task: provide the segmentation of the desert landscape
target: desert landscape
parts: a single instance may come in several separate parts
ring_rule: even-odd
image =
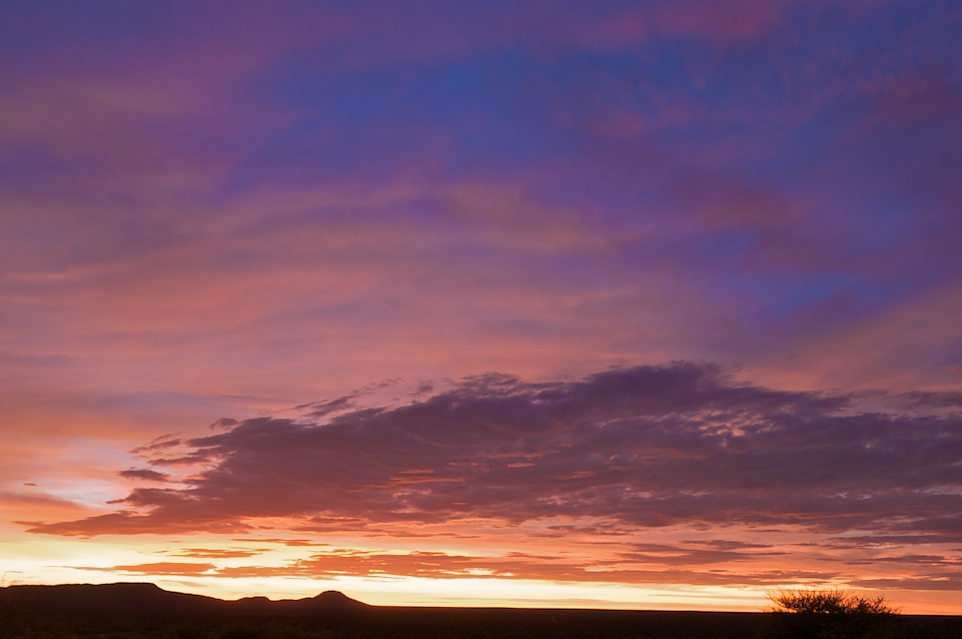
[[[962,636],[962,616],[897,615],[871,624],[829,623],[800,614],[765,612],[756,613],[496,608],[459,608],[370,606],[336,591],[326,591],[312,598],[273,601],[265,597],[251,597],[233,601],[167,591],[149,583],[118,583],[101,585],[9,586],[0,590],[0,639],[340,639],[469,638],[473,639],[600,638],[778,639],[783,638],[948,639]]]

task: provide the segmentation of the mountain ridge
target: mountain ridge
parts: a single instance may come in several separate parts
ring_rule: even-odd
[[[65,611],[96,609],[105,612],[117,609],[126,611],[133,610],[143,613],[176,612],[194,612],[201,613],[234,610],[267,610],[299,608],[312,611],[349,611],[370,608],[369,604],[351,598],[339,591],[327,590],[312,597],[272,600],[264,596],[245,597],[235,600],[227,600],[203,595],[170,591],[148,582],[118,582],[105,584],[11,585],[0,589],[0,604],[12,605],[24,609],[44,608]]]

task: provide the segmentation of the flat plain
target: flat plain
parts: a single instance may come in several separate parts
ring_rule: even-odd
[[[273,601],[260,597],[229,601],[163,590],[152,584],[77,585],[11,586],[0,589],[0,639],[376,639],[458,639],[532,639],[546,637],[557,639],[663,639],[672,638],[707,639],[768,639],[817,636],[794,615],[758,613],[496,608],[434,608],[370,606],[332,590],[308,599]],[[883,624],[855,631],[833,628],[832,637],[945,639],[962,637],[962,617],[900,615]]]

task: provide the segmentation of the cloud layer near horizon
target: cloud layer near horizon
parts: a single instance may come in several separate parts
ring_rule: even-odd
[[[893,412],[866,412],[854,396],[779,391],[734,382],[711,364],[680,363],[605,371],[577,381],[532,384],[499,374],[473,378],[451,389],[400,407],[353,406],[351,397],[304,407],[307,419],[254,418],[227,425],[227,431],[186,441],[164,440],[139,449],[158,466],[206,465],[181,483],[133,489],[118,512],[68,522],[37,524],[31,531],[63,535],[81,535],[249,530],[259,518],[297,517],[305,529],[350,531],[384,523],[427,524],[469,521],[504,527],[547,521],[598,530],[680,526],[698,528],[779,528],[831,535],[855,531],[873,535],[914,535],[943,542],[962,542],[962,499],[958,469],[962,459],[962,418],[955,406],[957,394],[916,394],[900,399],[914,408]],[[166,479],[158,471],[142,470],[123,474],[150,480]],[[950,413],[921,409],[953,407]]]

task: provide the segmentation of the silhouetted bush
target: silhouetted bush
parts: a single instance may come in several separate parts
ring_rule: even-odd
[[[837,589],[815,589],[811,590],[783,590],[768,594],[773,606],[768,610],[779,615],[780,619],[775,636],[787,639],[868,639],[874,637],[900,637],[899,629],[894,622],[900,611],[882,597],[870,598]]]
[[[837,589],[823,590],[784,590],[768,594],[773,604],[772,611],[811,614],[844,615],[898,615],[899,610],[890,605],[884,597],[868,598]]]

